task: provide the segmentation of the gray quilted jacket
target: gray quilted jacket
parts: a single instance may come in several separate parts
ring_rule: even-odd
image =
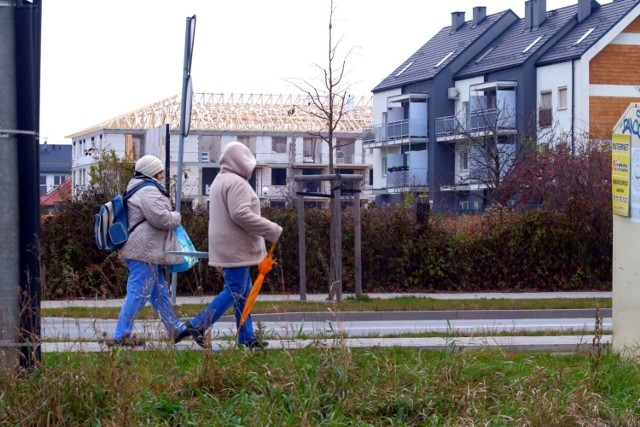
[[[157,188],[153,186],[147,186],[140,189],[129,198],[127,202],[129,224],[131,228],[136,224],[140,223],[131,233],[127,241],[119,251],[119,259],[131,259],[156,264],[178,264],[182,262],[182,257],[167,254],[167,251],[179,250],[174,230],[181,222],[181,216],[179,212],[173,211],[169,199]],[[128,184],[127,191],[142,183],[142,180],[133,178]]]

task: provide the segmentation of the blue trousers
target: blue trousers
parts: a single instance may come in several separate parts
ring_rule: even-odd
[[[130,334],[133,328],[134,319],[139,310],[149,302],[160,317],[171,338],[175,332],[184,329],[174,312],[168,293],[168,287],[161,266],[140,261],[127,259],[126,263],[129,273],[128,277],[126,297],[119,315],[114,334],[114,340],[121,340],[125,334]]]
[[[233,306],[237,326],[239,323],[244,306],[252,286],[249,267],[238,267],[236,268],[223,268],[224,280],[223,290],[212,300],[206,308],[191,321],[193,326],[205,330],[218,320],[231,306]],[[246,344],[255,340],[255,336],[252,324],[251,316],[249,316],[240,330],[238,336],[238,340],[239,344]]]

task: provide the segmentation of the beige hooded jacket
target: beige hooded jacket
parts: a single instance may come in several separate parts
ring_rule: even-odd
[[[209,265],[221,267],[243,267],[257,265],[266,256],[265,241],[277,242],[283,229],[277,224],[262,217],[259,198],[248,182],[256,165],[255,157],[246,146],[238,142],[233,142],[227,145],[220,158],[221,171],[214,180],[210,190],[210,216],[208,233],[209,241]]]
[[[132,227],[139,223],[131,233],[128,239],[119,252],[120,259],[131,259],[160,265],[178,264],[183,261],[182,257],[167,254],[167,251],[174,251],[179,249],[174,230],[181,222],[181,216],[179,212],[173,211],[168,197],[161,193],[159,189],[153,186],[147,186],[140,189],[128,199],[127,204],[129,225]],[[133,179],[128,184],[127,191],[142,183],[141,179]]]

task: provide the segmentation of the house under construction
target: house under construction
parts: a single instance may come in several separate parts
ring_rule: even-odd
[[[182,201],[200,203],[206,201],[210,185],[219,170],[218,158],[227,143],[238,140],[248,146],[256,158],[258,164],[250,182],[260,197],[272,205],[283,205],[292,198],[292,176],[329,173],[329,146],[326,142],[328,125],[323,112],[307,96],[282,95],[193,93],[190,133],[184,140]],[[127,160],[134,161],[144,154],[153,154],[164,160],[166,143],[168,139],[172,177],[177,170],[181,96],[173,96],[132,111],[70,135],[73,144],[72,179],[76,190],[90,185],[89,170],[99,152],[111,149]],[[351,99],[345,102],[343,113],[333,133],[333,156],[336,172],[360,174],[365,178],[363,191],[365,198],[370,186],[371,161],[362,143],[362,129],[372,124],[372,109],[371,98]],[[319,193],[329,191],[313,181],[306,190]]]

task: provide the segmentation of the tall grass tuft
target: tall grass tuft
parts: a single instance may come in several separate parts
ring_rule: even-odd
[[[151,351],[120,350],[93,354],[45,354],[44,364],[32,371],[0,380],[0,425],[43,426],[222,425],[294,425],[298,426],[347,425],[405,426],[444,425],[581,426],[637,425],[640,417],[640,377],[635,360],[604,351],[598,365],[594,366],[589,355],[510,354],[499,351],[454,352],[432,352],[400,348],[346,348],[337,333],[335,347],[315,344],[301,350],[261,351],[235,349],[221,352],[159,350]]]

